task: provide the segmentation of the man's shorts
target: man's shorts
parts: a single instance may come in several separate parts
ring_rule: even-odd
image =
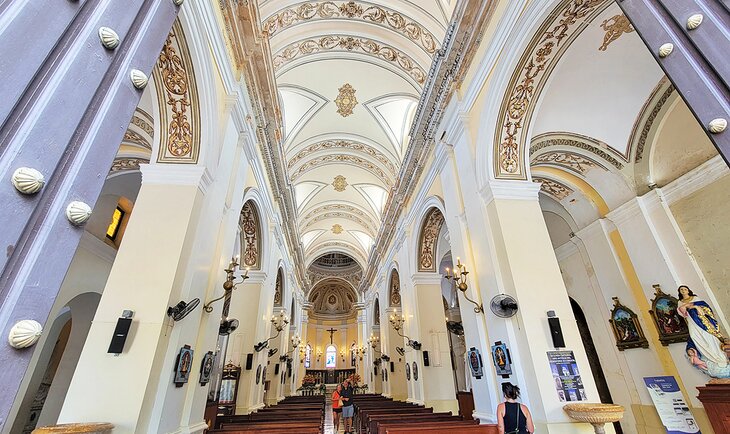
[[[342,417],[346,418],[350,418],[353,417],[354,413],[354,406],[350,405],[351,406],[343,406],[342,409],[343,409],[342,413]]]

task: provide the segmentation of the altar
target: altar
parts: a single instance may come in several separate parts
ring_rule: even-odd
[[[336,384],[340,383],[346,379],[346,378],[355,373],[355,367],[350,369],[323,369],[319,370],[315,369],[307,369],[306,372],[307,375],[311,375],[315,378],[318,383],[331,384]]]

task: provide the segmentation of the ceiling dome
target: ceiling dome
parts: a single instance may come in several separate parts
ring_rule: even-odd
[[[313,305],[310,317],[321,319],[343,319],[353,317],[356,313],[352,306],[358,300],[356,292],[351,284],[341,279],[331,278],[322,281],[316,284],[314,288],[310,291],[309,300]]]

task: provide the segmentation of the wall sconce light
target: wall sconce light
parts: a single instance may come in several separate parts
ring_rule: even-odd
[[[374,352],[376,352],[381,353],[377,349],[378,344],[380,343],[380,339],[379,336],[375,336],[371,334],[371,335],[367,342],[369,346],[373,347]]]
[[[449,281],[464,294],[465,299],[475,305],[474,310],[475,313],[484,313],[483,305],[469,298],[466,294],[468,288],[467,277],[469,273],[467,270],[465,265],[461,264],[460,259],[457,257],[457,266],[458,270],[451,270],[448,268],[445,269],[446,273],[443,277]]]
[[[390,317],[390,323],[393,328],[399,336],[406,338],[408,340],[407,345],[411,347],[415,350],[420,350],[422,345],[422,344],[409,338],[408,336],[401,333],[400,331],[403,327],[405,321],[405,317],[398,314],[396,309]]]
[[[343,347],[340,352],[341,358],[344,363],[346,359],[346,351]]]
[[[249,278],[248,274],[249,268],[247,267],[239,282],[235,282],[235,277],[234,273],[238,270],[240,270],[239,262],[239,257],[233,257],[228,267],[224,270],[226,273],[226,280],[223,284],[224,292],[222,296],[207,302],[204,306],[204,311],[210,314],[213,310],[212,304],[226,297],[235,288]]]
[[[317,348],[317,361],[319,362],[323,354],[323,350],[322,352],[321,348]]]
[[[365,352],[365,347],[363,347],[362,345],[355,347],[355,352],[361,362],[363,360],[363,356]]]
[[[268,342],[278,337],[286,325],[289,324],[289,320],[287,316],[282,312],[277,316],[272,316],[271,321],[274,328],[277,332],[275,336],[271,337],[264,341],[257,343],[254,347],[255,351],[259,352],[268,346]]]

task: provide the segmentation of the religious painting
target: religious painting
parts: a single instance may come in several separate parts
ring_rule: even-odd
[[[256,375],[256,384],[259,384],[260,382],[262,367],[262,366],[260,363],[257,368]]]
[[[612,327],[617,343],[617,348],[621,351],[633,348],[648,348],[649,344],[644,334],[636,314],[630,309],[620,303],[618,297],[613,297],[614,305],[611,315],[610,323]]]
[[[201,364],[200,375],[200,379],[199,381],[201,386],[207,384],[210,380],[211,374],[213,369],[214,361],[214,355],[212,351],[208,351],[203,357]]]
[[[481,379],[483,375],[483,365],[481,355],[478,349],[471,347],[467,353],[467,358],[472,376],[478,379]]]
[[[405,369],[407,381],[410,381],[411,376],[410,365],[411,364],[406,363],[405,365]]]
[[[561,402],[572,401],[583,401],[587,400],[586,394],[574,355],[573,351],[562,350],[560,351],[548,351],[547,354],[557,393]]]
[[[689,335],[688,327],[686,322],[678,312],[678,299],[663,292],[658,284],[652,285],[655,290],[655,297],[652,301],[652,309],[649,311],[657,328],[662,345],[667,346],[672,343],[683,343],[687,342]]]
[[[189,345],[186,345],[181,348],[176,360],[174,373],[174,383],[176,387],[181,387],[188,382],[192,365],[193,351]]]
[[[418,366],[416,362],[414,360],[413,365],[413,375],[414,381],[417,381],[418,379]]]
[[[495,344],[491,347],[493,362],[496,369],[496,373],[504,378],[506,378],[510,376],[512,372],[511,367],[511,361],[508,350],[506,344],[499,342],[495,342]]]

